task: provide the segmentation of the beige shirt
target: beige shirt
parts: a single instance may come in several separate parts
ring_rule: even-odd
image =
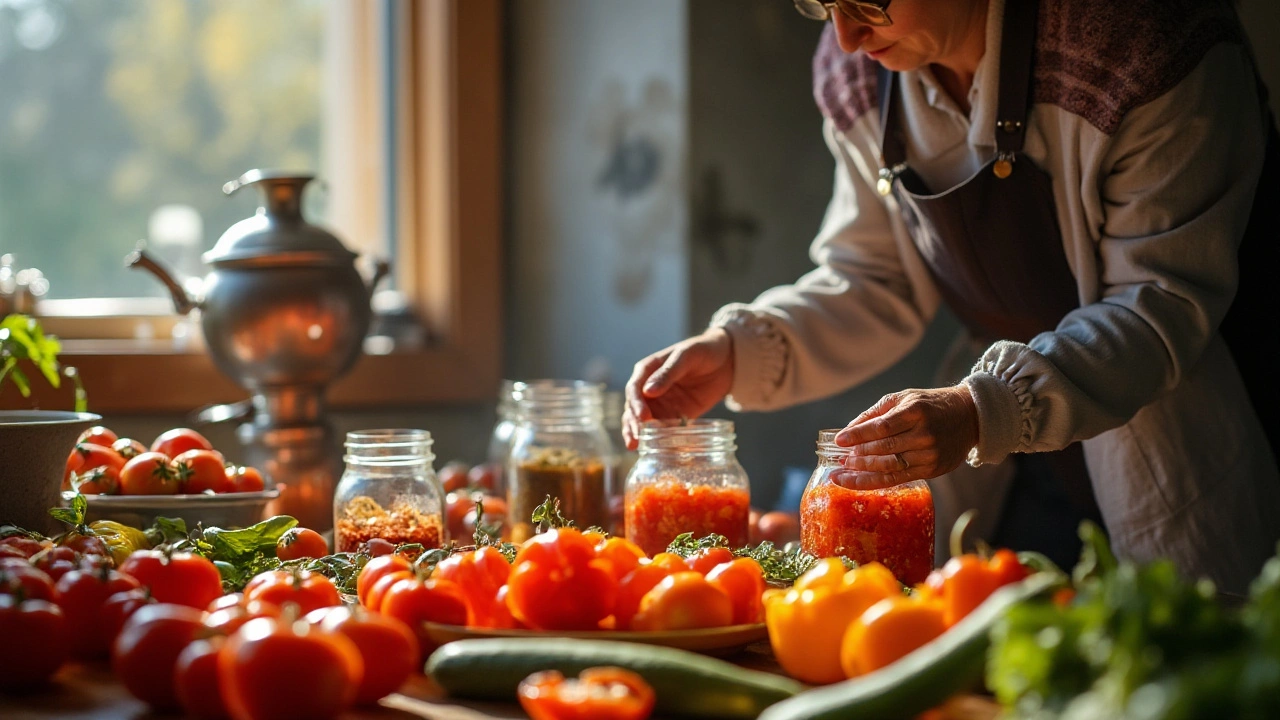
[[[1171,90],[1129,111],[1111,135],[1055,104],[1035,103],[1029,115],[1025,153],[1051,177],[1065,254],[1076,280],[1081,307],[1026,344],[1001,341],[984,350],[965,379],[979,410],[980,440],[969,459],[976,466],[1004,463],[1009,454],[1057,450],[1082,439],[1093,487],[1117,553],[1141,560],[1170,556],[1186,574],[1212,577],[1225,590],[1242,593],[1280,539],[1280,474],[1232,358],[1217,330],[1236,291],[1237,248],[1247,223],[1261,167],[1266,128],[1248,50],[1239,44],[1219,43]],[[711,321],[733,335],[736,370],[730,401],[741,410],[768,410],[827,396],[862,382],[897,362],[918,343],[941,302],[894,199],[876,193],[880,133],[878,113],[867,111],[842,132],[828,119],[823,132],[837,164],[833,197],[810,254],[817,267],[793,284],[770,289],[751,303],[726,306]],[[907,126],[908,162],[931,188],[946,188],[964,181],[993,156],[1003,0],[991,0],[986,53],[975,77],[966,116],[926,69],[901,74],[901,114]],[[961,492],[939,494],[954,506],[940,509],[942,519],[982,499]]]

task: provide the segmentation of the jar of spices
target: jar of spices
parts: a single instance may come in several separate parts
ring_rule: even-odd
[[[443,519],[444,493],[433,468],[432,437],[428,431],[413,429],[388,429],[349,432],[346,437],[346,468],[335,492],[334,509],[334,544],[336,552],[357,552],[372,538],[381,538],[396,544],[417,543],[428,549],[439,547],[446,541]]]
[[[491,435],[487,453],[487,463],[494,471],[494,494],[501,496],[505,491],[505,470],[511,454],[516,426],[516,400],[514,393],[516,383],[511,380],[503,380],[498,396],[497,409],[497,419]]]
[[[820,430],[817,445],[818,463],[803,494],[800,511],[801,545],[804,551],[818,557],[845,556],[859,563],[877,561],[892,571],[900,582],[911,586],[924,580],[933,567],[935,513],[930,489],[924,481],[919,480],[883,489],[867,490],[851,489],[854,471],[844,467],[843,462],[850,449],[837,446],[834,439],[839,430]]]
[[[602,386],[588,382],[543,380],[514,384],[513,395],[516,400],[516,428],[507,469],[507,490],[512,542],[519,543],[534,535],[531,513],[549,497],[560,500],[560,512],[580,529],[596,526],[610,528],[610,498],[622,495],[613,471],[614,449],[603,424]]]
[[[659,420],[644,422],[639,431],[639,457],[626,482],[626,537],[651,556],[664,551],[677,535],[688,532],[699,538],[712,533],[723,535],[732,547],[740,547],[748,543],[750,503],[749,484],[746,473],[737,460],[734,427],[730,420]]]

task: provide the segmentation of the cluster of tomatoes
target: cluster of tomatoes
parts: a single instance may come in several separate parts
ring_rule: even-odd
[[[477,503],[481,503],[483,510],[483,524],[496,530],[505,537],[508,506],[502,494],[501,467],[487,462],[473,466],[461,461],[450,461],[441,468],[438,477],[446,494],[446,508],[445,519],[450,538],[470,538],[474,533],[478,516],[476,509]]]
[[[118,437],[116,433],[104,426],[95,426],[82,433],[67,461],[63,484],[65,490],[75,489],[84,494],[154,495],[213,493],[255,492],[264,490],[264,479],[257,469],[229,464],[204,436],[190,428],[176,428],[165,432],[156,438],[149,448],[137,440]]]
[[[214,563],[197,554],[148,550],[135,551],[116,570],[107,556],[87,542],[82,552],[21,536],[0,539],[0,638],[7,647],[22,647],[23,660],[0,672],[0,689],[26,688],[47,680],[68,660],[86,662],[110,660],[113,672],[130,693],[160,712],[183,710],[192,717],[261,720],[284,717],[335,718],[353,704],[371,704],[400,687],[422,662],[418,640],[405,622],[392,616],[343,607],[337,587],[325,576],[303,570],[265,572],[253,578],[242,593],[223,595],[221,577]],[[309,550],[310,531],[301,531],[276,549],[282,557]],[[272,680],[282,666],[289,668],[291,692],[284,694]]]
[[[666,552],[649,559],[635,544],[625,539],[561,528],[542,533],[524,543],[511,563],[493,546],[453,555],[440,562],[428,576],[407,559],[395,553],[370,560],[356,581],[360,603],[374,611],[403,618],[418,628],[422,621],[485,628],[521,628],[544,631],[621,630],[651,631],[683,630],[762,622],[763,614],[761,598],[765,585],[761,568],[753,559],[737,558],[726,548],[708,548],[688,558]],[[403,609],[412,602],[413,612]]]

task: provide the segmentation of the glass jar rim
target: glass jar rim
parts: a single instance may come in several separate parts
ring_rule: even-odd
[[[354,431],[350,431],[346,434],[345,447],[349,449],[365,449],[380,448],[384,449],[411,448],[425,445],[428,451],[434,441],[429,431],[418,429],[385,428]]]
[[[835,443],[835,436],[845,428],[836,428],[832,429],[823,429],[818,432],[818,436],[816,444],[816,455],[827,458],[846,455],[848,454],[849,448],[840,446]]]
[[[693,437],[713,435],[727,435],[732,438],[734,431],[734,424],[731,420],[705,418],[689,419],[658,419],[646,421],[641,424],[639,432],[639,439],[654,438],[661,436],[674,437]]]

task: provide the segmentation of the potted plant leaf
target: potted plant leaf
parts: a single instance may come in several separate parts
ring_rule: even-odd
[[[0,390],[11,382],[25,399],[31,395],[30,368],[34,367],[46,382],[57,389],[65,376],[75,382],[75,400],[74,411],[32,409],[0,410],[0,524],[11,523],[33,530],[50,533],[57,528],[47,511],[59,503],[59,492],[67,460],[81,432],[101,420],[100,416],[86,412],[87,398],[75,368],[61,366],[58,357],[61,347],[56,337],[44,334],[37,320],[21,314],[11,314],[0,320]]]

